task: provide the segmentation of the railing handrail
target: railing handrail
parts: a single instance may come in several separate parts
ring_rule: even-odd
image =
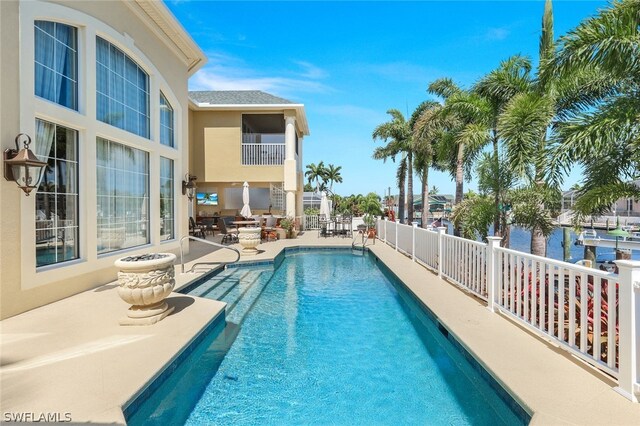
[[[613,276],[617,276],[617,274],[610,272],[571,263],[527,253],[518,251],[512,249],[501,247],[496,247],[496,251],[517,256],[522,258],[526,258],[558,267],[569,269],[573,269],[580,272],[584,272],[588,274],[605,278],[610,278]]]
[[[247,142],[243,142],[242,145],[245,146],[250,145],[254,145],[263,147],[270,146],[285,146],[285,143],[272,143],[274,142],[268,143],[263,143]]]
[[[189,235],[183,236],[180,240],[180,253],[181,269],[181,273],[185,273],[184,269],[183,252],[183,241],[186,239],[202,242],[207,244],[236,252],[237,256],[236,260],[229,262],[200,262],[198,263],[215,264],[231,264],[235,263],[239,260],[241,256],[240,251],[232,247],[227,246],[204,239]]]
[[[445,238],[462,241],[462,242],[467,243],[468,243],[482,247],[487,247],[487,244],[482,242],[467,239],[462,237],[447,234],[443,234],[443,238]]]

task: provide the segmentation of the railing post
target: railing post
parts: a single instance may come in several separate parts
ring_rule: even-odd
[[[438,239],[437,250],[437,257],[438,277],[440,278],[442,277],[442,273],[443,255],[442,257],[443,249],[443,235],[446,233],[447,229],[446,227],[438,227],[437,230]]]
[[[497,295],[499,294],[497,274],[496,275],[497,253],[495,249],[500,246],[501,237],[489,236],[488,239],[486,264],[487,268],[486,276],[487,296],[487,307],[491,312],[496,312],[496,308],[495,304]]]
[[[639,402],[640,360],[640,340],[638,336],[640,329],[640,261],[616,260],[615,262],[619,270],[619,297],[618,301],[619,315],[619,344],[618,385],[614,390],[634,402]],[[611,307],[615,301],[609,301]]]
[[[398,251],[398,234],[399,222],[400,224],[399,219],[396,219],[395,222],[396,222],[395,231],[395,251]]]
[[[384,219],[384,239],[385,245],[387,242],[387,225],[388,219],[386,216]]]
[[[416,233],[417,223],[414,222],[412,225],[412,261],[415,262],[415,258],[416,242]]]

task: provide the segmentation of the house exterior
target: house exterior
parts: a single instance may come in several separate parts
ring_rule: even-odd
[[[301,217],[303,212],[303,183],[302,156],[303,138],[309,134],[304,106],[261,91],[190,91],[189,111],[190,162],[189,173],[197,177],[197,196],[194,202],[195,216],[199,217],[217,214],[222,216],[237,215],[242,207],[242,186],[245,181],[249,183],[251,212],[257,214],[265,213],[284,214],[293,217]]]
[[[621,198],[611,205],[609,209],[609,213],[614,216],[636,217],[640,216],[640,200],[629,198]],[[562,196],[562,206],[561,211],[564,213],[573,210],[575,204],[578,198],[578,190],[569,190],[567,191],[563,191]],[[640,187],[640,180],[632,181],[636,186]]]
[[[101,2],[21,0],[0,2],[0,32],[2,41],[0,79],[0,140],[3,150],[14,147],[15,135],[25,132],[32,140],[31,148],[47,165],[40,187],[28,196],[13,182],[1,179],[0,187],[0,318],[5,318],[112,281],[116,278],[115,260],[123,256],[152,251],[179,251],[179,236],[187,234],[188,201],[181,191],[181,177],[188,171],[188,78],[206,62],[205,56],[162,2],[137,0]]]

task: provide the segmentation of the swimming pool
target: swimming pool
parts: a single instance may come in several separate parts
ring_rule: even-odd
[[[129,424],[480,424],[524,424],[530,417],[505,392],[486,380],[488,375],[468,360],[446,333],[418,304],[399,283],[377,266],[373,255],[355,256],[348,251],[290,253],[276,270],[269,266],[228,269],[188,292],[228,302],[227,322],[209,334],[176,370],[128,419]]]

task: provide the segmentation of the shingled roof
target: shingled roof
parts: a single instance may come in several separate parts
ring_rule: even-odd
[[[271,105],[294,104],[294,102],[257,90],[240,90],[236,91],[190,91],[189,96],[192,101],[199,104],[224,105]]]

